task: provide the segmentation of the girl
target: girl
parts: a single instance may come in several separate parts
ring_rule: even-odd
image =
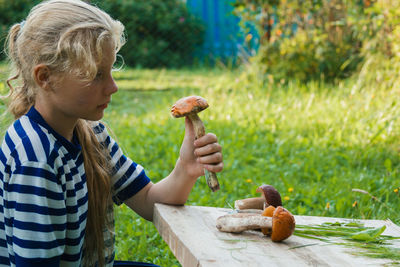
[[[221,148],[215,135],[209,134],[195,141],[193,127],[189,121],[185,121],[185,135],[175,168],[166,178],[155,184],[150,181],[142,167],[124,155],[114,140],[110,137],[104,124],[99,121],[117,88],[111,74],[116,54],[124,42],[122,24],[97,8],[79,0],[49,0],[41,3],[33,8],[25,21],[11,27],[7,40],[9,57],[15,68],[15,75],[7,81],[10,88],[8,109],[17,119],[6,132],[0,151],[0,265],[33,266],[114,266],[113,202],[118,205],[124,203],[147,220],[152,220],[154,203],[184,204],[197,178],[204,174],[203,168],[219,173],[223,168]],[[18,87],[10,85],[11,80],[19,80]]]

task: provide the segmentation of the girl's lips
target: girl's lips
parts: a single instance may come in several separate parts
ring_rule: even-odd
[[[108,103],[106,103],[104,104],[99,106],[100,109],[106,109],[108,107]]]

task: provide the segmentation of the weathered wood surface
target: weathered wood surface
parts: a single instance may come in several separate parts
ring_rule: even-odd
[[[217,230],[215,224],[217,218],[231,211],[230,209],[196,206],[173,206],[161,204],[156,204],[154,214],[154,223],[160,234],[181,264],[185,267],[200,266],[228,266],[232,267],[281,266],[297,267],[304,266],[354,266],[358,267],[365,266],[382,266],[390,262],[389,260],[367,258],[353,255],[346,251],[350,249],[337,245],[330,245],[316,240],[292,236],[283,242],[275,243],[258,231],[248,231],[238,234],[225,233]],[[367,226],[379,227],[383,225],[388,226],[383,234],[400,237],[400,228],[390,221],[376,220],[356,220]],[[319,224],[325,222],[344,222],[355,221],[350,219],[309,216],[295,216],[296,224]],[[395,246],[400,248],[400,241],[396,241]],[[293,249],[288,248],[304,245],[310,245]]]

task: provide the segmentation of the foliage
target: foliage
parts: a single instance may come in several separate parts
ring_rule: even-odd
[[[398,25],[400,20],[399,2],[394,0],[360,1],[334,0],[330,1],[316,0],[277,1],[269,0],[236,0],[235,11],[242,19],[242,25],[255,24],[260,38],[260,50],[254,61],[258,68],[263,68],[263,72],[273,76],[277,80],[294,78],[304,81],[321,78],[326,81],[349,77],[365,60],[372,59],[367,55],[379,53],[392,57],[397,46]]]
[[[192,63],[195,48],[202,44],[205,30],[202,22],[191,14],[188,11],[183,1],[177,0],[167,0],[163,1],[155,0],[148,0],[144,1],[140,0],[127,1],[121,0],[109,0],[107,1],[96,1],[99,6],[123,23],[126,27],[127,39],[127,43],[121,51],[125,61],[129,66],[154,67],[182,67]]]
[[[125,63],[131,66],[148,67],[179,67],[186,66],[193,63],[195,49],[202,44],[204,37],[205,29],[202,21],[190,14],[182,0],[168,0],[164,1],[152,0],[143,1],[139,0],[130,1],[120,0],[109,0],[101,1],[97,0],[92,2],[109,13],[112,17],[121,21],[126,26],[127,43],[121,50]],[[0,0],[0,12],[2,15],[0,18],[0,44],[2,47],[10,26],[21,21],[28,15],[29,11],[33,6],[42,1],[38,0],[31,1],[29,0],[16,0],[10,1]],[[5,59],[3,54],[0,59]]]
[[[31,8],[36,4],[40,2],[40,0],[16,0],[10,1],[4,0],[0,0],[0,43],[1,47],[0,52],[4,46],[4,42],[6,38],[9,29],[13,24],[21,22],[28,14]],[[0,53],[0,59],[4,59],[5,57],[3,53]]]
[[[398,41],[400,33],[400,2],[393,0],[379,0],[375,1],[370,1],[369,7],[365,9],[365,15],[357,20],[357,27],[358,39],[363,40],[363,45],[361,50],[361,54],[364,59],[358,78],[357,86],[362,87],[371,84],[379,84],[385,88],[398,87],[400,82],[399,78],[400,66],[400,46]],[[373,72],[376,75],[368,75]]]

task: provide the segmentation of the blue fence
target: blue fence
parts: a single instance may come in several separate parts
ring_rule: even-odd
[[[206,31],[205,42],[198,52],[198,57],[203,60],[235,60],[242,49],[242,45],[244,41],[244,34],[238,24],[239,22],[239,18],[232,14],[233,8],[232,3],[236,0],[185,0],[189,11],[197,17],[202,19],[206,27]]]

